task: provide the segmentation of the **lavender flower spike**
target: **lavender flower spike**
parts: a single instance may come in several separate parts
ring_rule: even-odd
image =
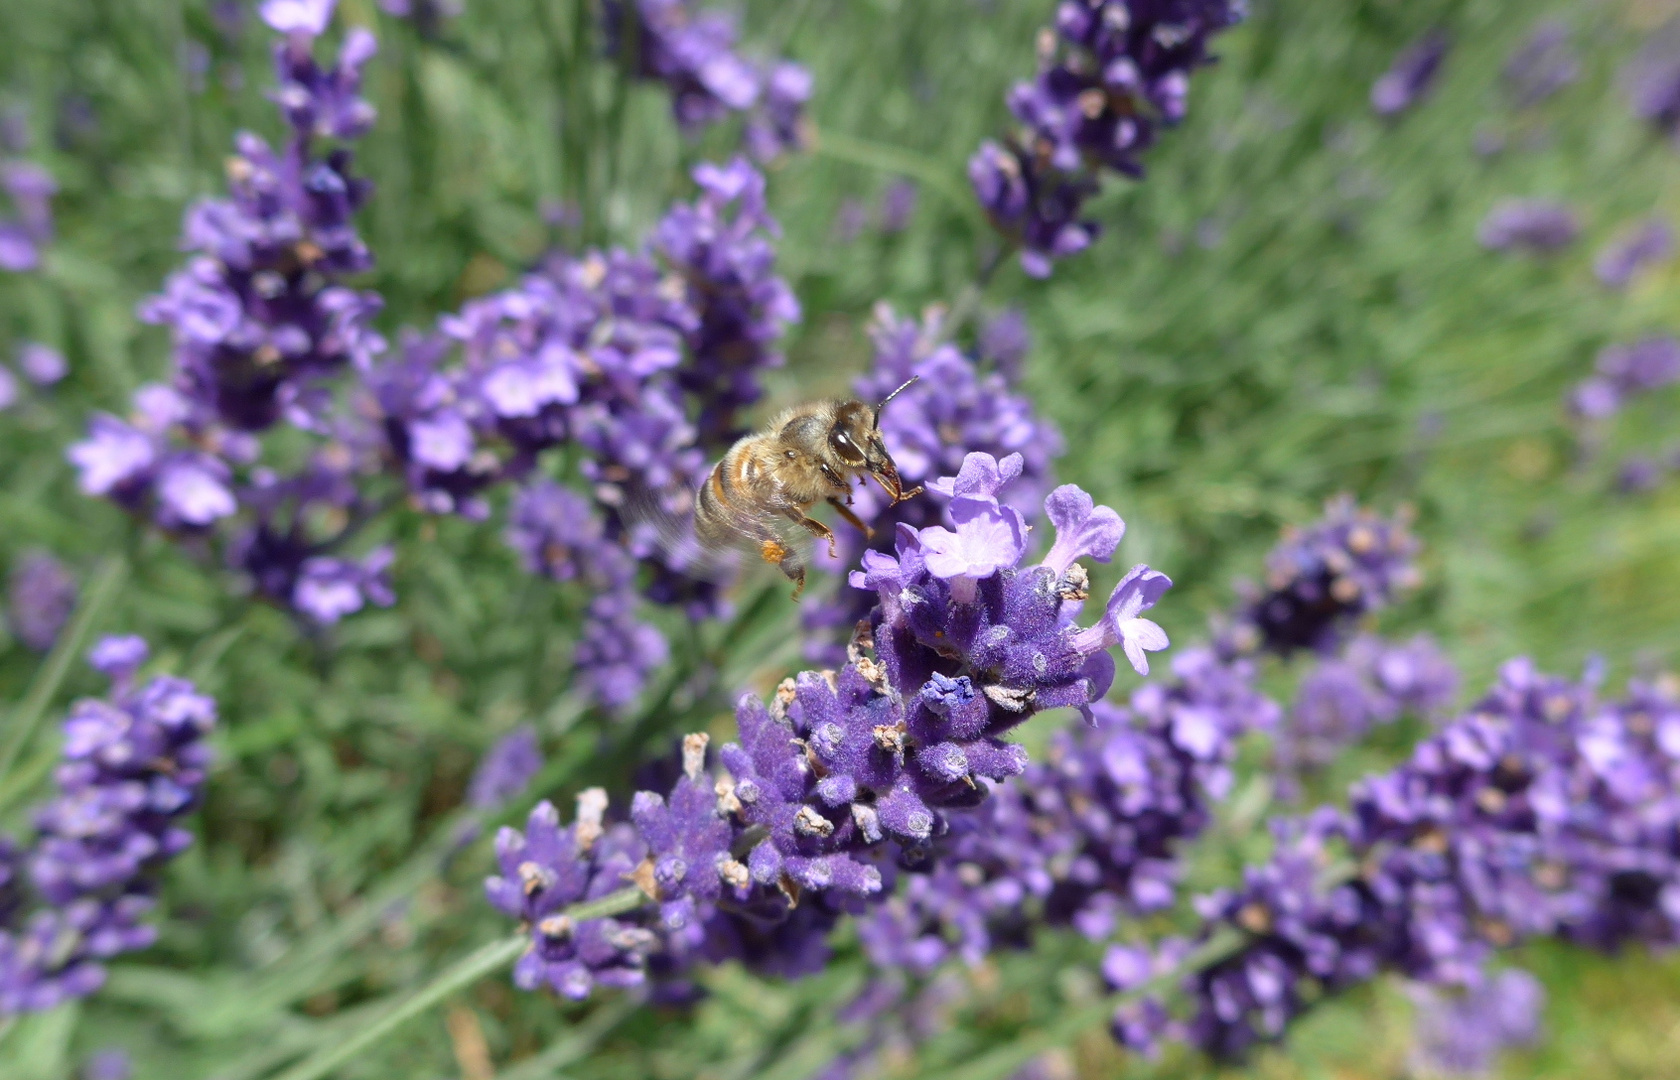
[[[1417,104],[1432,88],[1449,46],[1449,41],[1444,33],[1437,29],[1428,32],[1398,55],[1389,69],[1373,85],[1370,95],[1371,106],[1380,116],[1396,116]]]
[[[1507,199],[1495,205],[1481,223],[1477,233],[1478,242],[1485,248],[1494,251],[1524,251],[1541,254],[1554,252],[1570,245],[1578,236],[1581,227],[1577,215],[1563,203],[1544,199]]]
[[[160,865],[190,846],[193,837],[178,822],[196,806],[210,757],[204,738],[215,723],[215,704],[184,680],[163,676],[137,686],[133,674],[146,655],[144,643],[135,638],[103,639],[89,658],[114,679],[110,699],[78,701],[64,723],[64,761],[55,774],[59,795],[36,812],[37,838],[26,861],[33,891],[45,902],[20,925],[0,929],[0,1015],[47,1009],[94,991],[103,983],[105,959],[148,946],[156,931],[139,920],[152,905],[152,876]]]
[[[11,570],[8,585],[7,621],[12,631],[25,646],[37,652],[49,650],[69,617],[76,601],[77,589],[75,581],[63,564],[46,552],[31,552],[21,557]]]
[[[1666,222],[1658,218],[1650,218],[1617,235],[1601,250],[1594,262],[1594,272],[1600,282],[1608,288],[1619,289],[1627,287],[1641,270],[1648,266],[1668,260],[1673,256],[1675,244],[1673,231]]]

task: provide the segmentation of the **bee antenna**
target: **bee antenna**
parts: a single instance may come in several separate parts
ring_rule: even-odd
[[[919,375],[912,375],[909,379],[888,394],[877,407],[874,428],[879,429],[881,411],[884,410],[885,406],[906,389],[919,380]]]

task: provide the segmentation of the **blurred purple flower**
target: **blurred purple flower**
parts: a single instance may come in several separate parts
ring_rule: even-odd
[[[7,410],[16,402],[18,394],[18,386],[16,378],[8,368],[0,365],[0,412]]]
[[[665,83],[672,96],[672,110],[679,125],[687,134],[739,112],[748,116],[744,142],[755,158],[764,162],[809,143],[802,111],[811,94],[811,76],[804,67],[784,60],[762,67],[735,53],[737,30],[733,17],[720,12],[699,10],[690,0],[609,0],[602,6],[610,49],[639,77]]]
[[[1397,593],[1415,587],[1420,578],[1413,561],[1419,546],[1408,530],[1406,514],[1385,519],[1360,509],[1346,496],[1327,503],[1324,520],[1305,530],[1286,529],[1284,540],[1268,555],[1264,591],[1247,590],[1221,648],[1240,653],[1258,647],[1286,656],[1301,647],[1329,653],[1340,643],[1349,625],[1363,614],[1387,605]]]
[[[50,649],[74,608],[78,592],[75,580],[61,562],[46,552],[30,552],[21,556],[11,568],[8,584],[7,622],[16,638],[33,651],[44,652]]]
[[[197,805],[210,756],[203,739],[215,723],[215,704],[184,680],[163,676],[137,686],[132,680],[133,646],[101,642],[94,655],[127,653],[129,665],[107,664],[116,675],[110,699],[85,699],[74,705],[64,724],[63,762],[54,775],[59,793],[35,814],[37,836],[27,858],[29,880],[44,903],[21,926],[0,930],[0,1015],[43,1010],[96,991],[105,979],[104,961],[120,953],[146,948],[157,932],[139,920],[152,906],[152,879],[158,867],[191,845],[192,837],[178,822]]]
[[[14,161],[0,164],[0,185],[9,195],[17,216],[15,220],[0,220],[0,269],[16,272],[31,271],[39,265],[40,249],[52,240],[53,221],[50,200],[57,187],[50,174],[40,167],[28,162]]]
[[[535,729],[526,724],[499,738],[483,755],[469,783],[466,799],[467,806],[480,810],[490,810],[499,808],[521,794],[541,770],[544,763]]]
[[[1562,203],[1541,199],[1508,199],[1495,204],[1478,227],[1477,240],[1484,248],[1494,251],[1524,251],[1543,254],[1559,250],[1572,244],[1580,232],[1580,223],[1575,212]]]
[[[1576,386],[1570,395],[1569,404],[1574,414],[1587,419],[1602,419],[1615,414],[1631,399],[1680,380],[1680,340],[1662,335],[1629,343],[1607,346],[1599,352],[1595,361],[1595,374]]]
[[[358,560],[326,556],[316,556],[303,561],[293,588],[292,605],[296,611],[319,624],[330,625],[368,605],[389,606],[396,601],[387,574],[395,554],[387,547],[381,547]]]
[[[134,1071],[128,1053],[118,1048],[108,1048],[92,1054],[84,1063],[79,1073],[80,1080],[131,1080]]]
[[[51,386],[62,380],[68,374],[69,368],[63,354],[47,345],[31,342],[26,344],[19,350],[18,367],[29,380],[38,386]]]
[[[1581,75],[1580,60],[1571,45],[1568,25],[1559,19],[1545,19],[1537,23],[1523,44],[1509,57],[1502,71],[1502,79],[1516,105],[1526,107],[1538,104],[1579,79]]]
[[[1054,261],[1081,251],[1096,238],[1097,225],[1081,217],[1083,202],[1097,192],[1104,169],[1135,178],[1143,175],[1141,156],[1155,141],[1159,127],[1178,123],[1185,117],[1190,73],[1209,62],[1208,39],[1244,18],[1244,4],[1230,0],[1196,0],[1172,6],[1151,5],[1134,0],[1099,0],[1090,4],[1064,3],[1057,8],[1054,30],[1042,34],[1038,77],[1012,87],[1007,102],[1022,130],[1004,142],[985,141],[969,162],[969,175],[976,197],[996,229],[1021,249],[1021,266],[1031,277],[1048,277]]]
[[[1478,1077],[1489,1075],[1501,1050],[1533,1044],[1538,1039],[1545,992],[1538,980],[1526,971],[1508,968],[1492,974],[1468,989],[1454,993],[1426,985],[1409,987],[1416,1007],[1412,1069],[1425,1076]]]
[[[1395,116],[1411,108],[1423,99],[1433,87],[1450,45],[1448,37],[1440,29],[1430,29],[1396,57],[1388,70],[1374,83],[1370,92],[1370,103],[1373,111],[1382,116]]]
[[[1625,288],[1639,271],[1653,264],[1667,261],[1674,253],[1674,239],[1672,229],[1662,219],[1650,218],[1623,231],[1602,249],[1595,260],[1594,271],[1600,282],[1610,288]]]
[[[882,196],[880,212],[880,222],[882,231],[889,234],[901,232],[907,228],[916,208],[918,197],[918,188],[915,182],[904,178],[899,178],[890,183]]]

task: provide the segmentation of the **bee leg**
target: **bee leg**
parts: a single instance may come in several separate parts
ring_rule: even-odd
[[[790,510],[788,516],[818,539],[826,541],[828,546],[828,553],[830,558],[837,558],[837,548],[834,534],[826,525],[805,515],[802,511]]]
[[[849,496],[844,502],[832,496],[827,500],[845,520],[864,534],[867,540],[873,540],[874,530],[857,516],[850,508],[851,500]]]
[[[789,580],[794,582],[795,586],[792,597],[796,602],[802,593],[806,583],[806,570],[799,558],[798,552],[775,539],[765,539],[760,542],[761,557],[766,562],[777,566]]]

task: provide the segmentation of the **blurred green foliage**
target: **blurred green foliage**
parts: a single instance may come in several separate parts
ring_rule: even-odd
[[[1058,471],[1121,511],[1131,525],[1126,557],[1168,570],[1180,584],[1159,609],[1163,625],[1187,642],[1287,523],[1310,520],[1325,497],[1346,489],[1379,509],[1412,503],[1427,547],[1427,588],[1384,627],[1433,630],[1463,664],[1471,691],[1516,652],[1569,672],[1602,653],[1614,678],[1680,658],[1680,483],[1635,499],[1611,492],[1619,455],[1675,432],[1680,396],[1659,394],[1628,412],[1596,456],[1582,455],[1559,402],[1603,344],[1680,323],[1680,269],[1670,266],[1613,295],[1591,277],[1591,252],[1628,219],[1654,212],[1680,225],[1680,159],[1629,115],[1615,72],[1673,4],[1500,0],[1255,0],[1250,22],[1221,40],[1222,62],[1194,82],[1189,123],[1162,139],[1145,184],[1114,184],[1097,206],[1108,235],[1041,284],[1006,264],[984,290],[985,310],[1021,304],[1035,331],[1028,386],[1069,444]],[[539,724],[551,761],[536,790],[562,800],[588,782],[627,792],[632,769],[686,729],[726,734],[733,690],[771,684],[798,664],[792,611],[778,592],[746,597],[734,624],[674,635],[677,656],[633,717],[613,723],[566,692],[571,629],[582,598],[526,578],[491,527],[403,516],[383,526],[398,543],[398,607],[353,618],[327,640],[306,640],[282,616],[237,597],[229,577],[78,494],[62,453],[94,408],[121,410],[134,386],[165,371],[167,341],[132,312],[174,265],[181,209],[221,187],[221,162],[239,126],[274,135],[265,32],[248,9],[243,33],[223,37],[202,0],[0,0],[0,104],[27,108],[39,160],[60,180],[59,237],[41,274],[0,280],[0,341],[49,341],[71,357],[72,377],[0,415],[0,564],[46,547],[88,575],[100,554],[122,552],[133,570],[107,626],[152,638],[159,668],[190,674],[221,702],[224,725],[200,843],[170,869],[161,944],[115,967],[109,987],[85,1005],[21,1022],[0,1045],[0,1074],[19,1080],[61,1078],[92,1049],[119,1044],[134,1052],[141,1077],[255,1079],[363,1024],[392,995],[506,928],[478,897],[489,845],[442,857],[476,754],[520,721]],[[363,219],[392,335],[510,280],[548,244],[636,243],[701,158],[730,153],[733,131],[683,141],[658,87],[626,86],[600,56],[587,0],[474,0],[431,41],[362,0],[344,0],[339,20],[376,25],[383,51],[368,80],[381,120],[358,154],[379,192]],[[1002,92],[1029,71],[1050,0],[752,0],[743,13],[750,45],[812,66],[817,147],[772,176],[783,266],[807,310],[766,408],[841,386],[868,361],[863,327],[877,299],[908,309],[955,299],[995,250],[963,176],[972,147],[1006,121]],[[843,962],[819,979],[779,986],[726,967],[706,975],[710,999],[691,1012],[564,1006],[492,979],[345,1067],[343,1077],[480,1077],[484,1056],[514,1077],[806,1076],[849,1036],[833,1016],[863,969],[842,936]],[[1680,966],[1643,957],[1598,958],[1547,945],[1520,955],[1548,984],[1547,1042],[1506,1064],[1509,1076],[1671,1077],[1680,1053]],[[1093,995],[1088,945],[1055,939],[967,974],[950,1030],[895,1066],[905,1076],[956,1065]],[[1398,1077],[1405,1071],[1407,1004],[1386,983],[1323,1006],[1251,1070],[1261,1077]],[[1544,261],[1482,252],[1474,227],[1496,198],[1512,195],[1564,198],[1584,217],[1583,241]],[[1583,79],[1540,107],[1514,111],[1498,83],[1501,64],[1543,14],[1565,19],[1584,55]],[[1392,124],[1369,114],[1368,86],[1405,42],[1438,23],[1455,38],[1440,87],[1424,105]],[[840,239],[835,223],[846,198],[874,205],[889,182],[915,178],[920,198],[908,230]],[[1179,1054],[1157,1067],[1124,1059],[1098,1029],[1052,1063],[1083,1075],[1202,1076],[1207,1067]],[[9,641],[0,650],[0,701],[19,701],[38,659]],[[1216,837],[1197,880],[1231,874],[1243,842]],[[209,49],[211,68],[196,90],[182,68],[187,41]],[[582,208],[581,222],[556,233],[541,212],[553,200]],[[38,745],[24,772],[41,779],[54,750]],[[22,792],[10,791],[5,824],[24,823]],[[1477,133],[1501,138],[1501,153],[1474,153]],[[1355,760],[1371,768],[1400,749],[1378,747]],[[74,671],[66,694],[96,686]]]

